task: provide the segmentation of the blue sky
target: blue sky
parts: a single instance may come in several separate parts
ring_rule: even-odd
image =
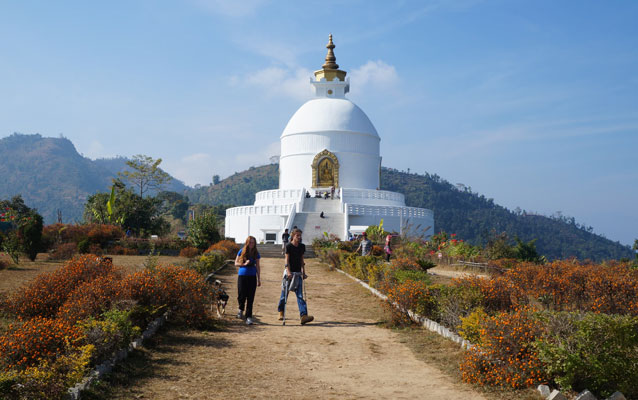
[[[253,165],[261,165],[278,152],[279,135],[296,109],[310,96],[309,77],[323,62],[328,33],[333,33],[338,64],[350,74],[352,99],[368,114],[381,136],[383,164],[396,169],[435,173],[455,184],[461,183],[505,206],[546,214],[562,212],[613,240],[629,245],[638,235],[638,12],[637,1],[347,1],[302,2],[296,1],[226,0],[62,2],[0,0],[0,138],[16,132],[68,137],[87,158],[142,154],[163,158],[163,168],[190,185],[210,183],[214,173],[224,177]]]

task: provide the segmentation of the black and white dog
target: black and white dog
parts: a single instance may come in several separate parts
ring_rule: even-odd
[[[214,278],[214,274],[212,273],[207,276],[205,280],[212,288],[212,292],[211,313],[215,303],[218,317],[221,318],[225,314],[225,310],[229,297],[223,288],[220,280]]]

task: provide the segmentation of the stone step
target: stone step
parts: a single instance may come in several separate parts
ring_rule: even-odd
[[[296,214],[293,225],[295,225],[303,231],[303,239],[305,243],[311,243],[316,238],[321,238],[325,237],[324,232],[335,235],[341,238],[343,234],[344,226],[343,214],[339,213],[324,213],[324,218],[320,218],[320,213],[311,213],[304,212]]]
[[[315,198],[304,198],[303,208],[302,212],[315,212],[319,213],[322,211],[325,213],[341,213],[341,203],[339,200]]]

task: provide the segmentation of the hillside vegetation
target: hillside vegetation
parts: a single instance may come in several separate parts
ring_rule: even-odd
[[[634,257],[630,248],[593,233],[591,228],[582,226],[572,218],[554,218],[528,213],[523,211],[515,213],[476,193],[467,190],[460,190],[450,183],[436,175],[407,173],[387,168],[382,168],[381,179],[381,189],[405,194],[407,206],[427,208],[434,212],[436,232],[444,231],[452,233],[474,245],[485,245],[490,238],[505,231],[512,240],[516,235],[523,241],[537,240],[536,245],[539,253],[550,259],[573,257],[597,260],[627,258]],[[259,167],[255,167],[243,172],[237,173],[215,185],[190,190],[186,192],[191,202],[213,205],[226,204],[249,205],[254,203],[254,194],[258,191],[278,188],[278,165],[272,164]]]
[[[405,194],[407,206],[427,208],[434,211],[436,232],[444,231],[454,233],[472,244],[483,245],[492,237],[505,231],[511,240],[516,236],[527,242],[535,238],[538,251],[550,259],[571,257],[586,258],[597,260],[633,257],[632,249],[593,233],[593,228],[581,226],[572,218],[553,218],[521,211],[515,213],[478,194],[466,189],[461,190],[436,175],[407,173],[382,167],[380,188]],[[79,154],[67,138],[45,138],[38,134],[32,135],[14,134],[0,140],[0,199],[8,199],[20,193],[28,206],[37,209],[47,224],[56,222],[58,209],[64,222],[81,222],[86,199],[95,193],[109,191],[111,179],[126,168],[126,158],[120,157],[92,161]],[[216,184],[192,189],[173,179],[166,189],[187,195],[191,204],[220,205],[253,205],[255,192],[278,188],[278,164],[269,164],[234,174]]]
[[[245,171],[234,174],[214,185],[205,186],[200,188],[187,190],[186,193],[191,203],[211,205],[232,204],[237,206],[254,204],[256,192],[264,190],[274,189],[278,188],[279,171],[278,164],[271,164],[258,167],[252,167]]]
[[[71,141],[65,138],[46,138],[38,134],[28,135],[16,133],[0,140],[0,199],[8,199],[20,193],[26,204],[35,209],[43,216],[46,224],[57,222],[58,209],[64,222],[81,222],[85,203],[89,195],[109,191],[113,178],[126,168],[126,158],[120,157],[109,159],[91,160],[79,154]],[[174,178],[166,189],[181,192],[187,187]]]

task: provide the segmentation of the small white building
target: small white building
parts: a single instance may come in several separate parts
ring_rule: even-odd
[[[378,225],[382,219],[385,231],[404,233],[408,230],[413,234],[428,236],[434,232],[433,214],[431,210],[405,206],[404,196],[399,193],[379,190],[381,169],[380,138],[371,121],[359,107],[345,97],[351,87],[345,71],[339,70],[333,50],[335,46],[330,35],[325,63],[310,82],[317,97],[303,104],[292,117],[281,135],[281,153],[279,161],[279,189],[258,192],[253,206],[234,207],[226,210],[225,235],[243,243],[248,235],[252,235],[260,242],[281,242],[281,235],[287,227],[290,231],[295,225],[303,231],[304,241],[310,243],[314,237],[324,236],[324,232],[346,240],[354,230],[358,232],[365,226]],[[326,199],[325,195],[334,192],[334,196]]]

